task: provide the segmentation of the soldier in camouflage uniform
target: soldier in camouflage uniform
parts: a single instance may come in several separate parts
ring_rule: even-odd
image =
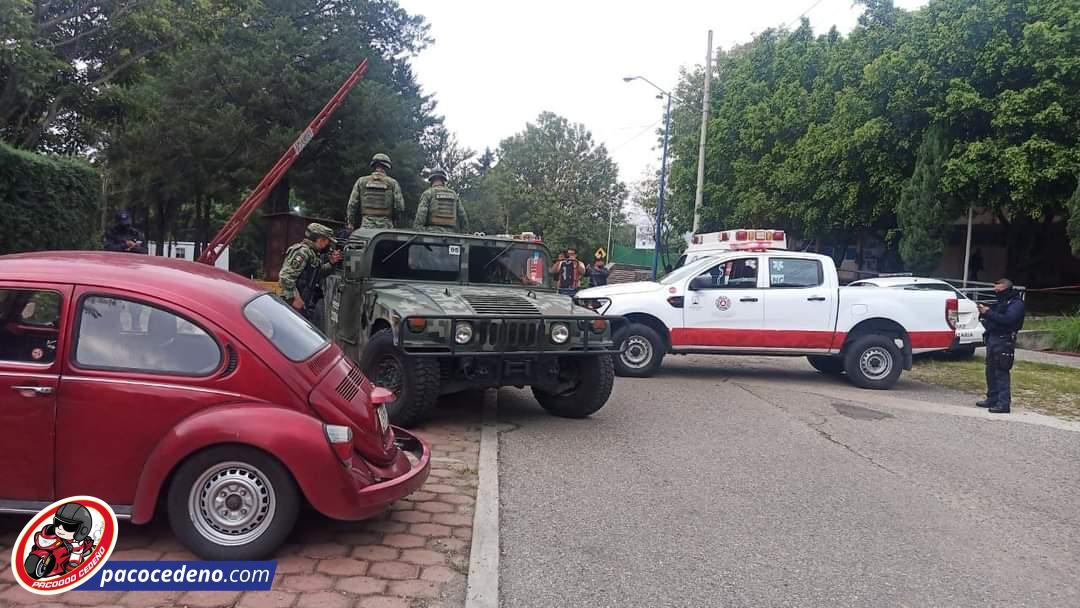
[[[416,230],[447,233],[467,233],[467,217],[463,206],[456,192],[446,186],[447,177],[444,170],[437,168],[431,172],[428,179],[431,187],[422,194],[413,226]]]
[[[388,155],[379,152],[371,160],[372,173],[357,180],[352,191],[348,202],[346,219],[350,228],[362,227],[369,228],[393,228],[403,218],[405,210],[404,200],[401,188],[395,179],[387,175],[387,171],[391,169],[391,161]]]
[[[306,228],[304,240],[291,246],[287,249],[279,275],[279,285],[283,299],[299,312],[304,313],[313,309],[315,302],[306,303],[301,292],[303,286],[298,284],[298,280],[306,271],[318,273],[318,281],[333,272],[333,265],[342,259],[340,251],[333,251],[328,263],[321,263],[319,252],[325,251],[330,245],[334,235],[332,229],[319,223],[311,223]]]

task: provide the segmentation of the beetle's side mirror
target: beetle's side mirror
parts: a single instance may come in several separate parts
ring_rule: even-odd
[[[691,280],[688,289],[692,291],[711,289],[715,287],[715,282],[712,276],[698,276]]]

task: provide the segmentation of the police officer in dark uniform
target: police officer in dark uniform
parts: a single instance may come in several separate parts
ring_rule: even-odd
[[[980,318],[985,329],[987,398],[976,403],[980,407],[988,407],[990,413],[1009,413],[1011,402],[1011,384],[1010,371],[1013,365],[1017,333],[1022,328],[1025,314],[1025,305],[1010,279],[1002,278],[995,282],[993,288],[996,295],[996,302],[990,306],[979,304]]]

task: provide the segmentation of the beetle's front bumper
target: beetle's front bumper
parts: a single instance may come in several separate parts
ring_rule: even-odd
[[[430,471],[431,450],[428,444],[418,437],[403,429],[393,427],[395,442],[399,449],[398,457],[386,467],[377,467],[354,456],[354,462],[347,471],[351,484],[350,499],[339,512],[325,514],[336,519],[349,520],[360,520],[369,518],[382,512],[394,502],[418,490],[427,479]],[[374,475],[376,483],[370,483]]]

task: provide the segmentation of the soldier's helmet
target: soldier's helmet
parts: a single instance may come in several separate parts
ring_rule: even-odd
[[[444,169],[437,167],[431,171],[428,176],[428,181],[431,182],[435,179],[440,179],[444,181],[444,182],[448,181],[447,175]]]
[[[56,525],[63,526],[66,530],[75,532],[73,540],[77,542],[84,540],[90,533],[92,528],[92,517],[89,509],[77,502],[69,502],[60,506],[54,516],[54,522]]]
[[[310,239],[325,238],[333,240],[334,238],[334,234],[332,229],[320,223],[311,223],[306,227],[305,236]]]
[[[392,166],[391,160],[389,156],[384,153],[376,153],[372,158],[370,165],[372,167],[379,165],[385,166],[385,169],[390,170]]]

